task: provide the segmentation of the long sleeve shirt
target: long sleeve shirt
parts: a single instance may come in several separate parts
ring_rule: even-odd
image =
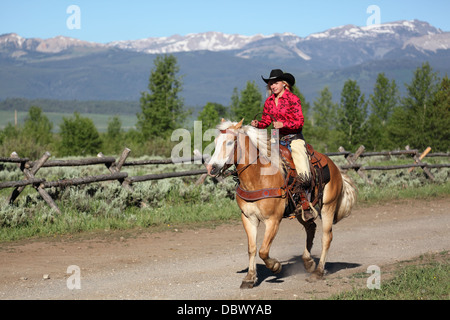
[[[291,134],[301,133],[304,122],[304,117],[302,111],[300,99],[288,90],[285,90],[282,96],[278,100],[278,105],[275,105],[275,96],[273,93],[265,102],[263,110],[264,114],[262,115],[261,119],[258,123],[258,128],[262,129],[267,127],[272,123],[272,118],[265,114],[270,114],[278,121],[283,122],[283,127],[279,131],[280,136]]]

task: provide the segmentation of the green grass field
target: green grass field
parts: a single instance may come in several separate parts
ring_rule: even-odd
[[[333,300],[450,300],[450,254],[446,251],[438,253],[422,255],[416,259],[401,262],[391,266],[387,266],[381,275],[380,288],[376,289],[361,288],[348,291],[329,297]],[[359,277],[359,274],[354,274],[355,278]],[[362,279],[367,278],[366,273]]]
[[[81,113],[81,116],[92,119],[93,122],[99,132],[106,132],[109,119],[112,115],[105,114],[101,114]],[[62,117],[70,118],[74,114],[64,113],[45,112],[45,114],[53,124],[53,131],[58,133],[60,123],[62,123]],[[15,116],[13,111],[0,111],[0,130],[5,128],[8,123],[15,124]],[[137,121],[137,117],[134,115],[118,115],[122,122],[122,129],[126,131],[134,127]],[[17,112],[17,120],[19,125],[23,124],[29,112]]]

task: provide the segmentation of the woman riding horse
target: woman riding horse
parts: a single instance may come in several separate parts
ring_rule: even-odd
[[[247,199],[237,194],[236,200],[241,210],[243,225],[248,237],[248,243],[249,265],[248,272],[241,284],[241,288],[252,288],[257,281],[256,266],[256,259],[257,247],[256,242],[259,223],[263,222],[266,226],[263,242],[259,251],[260,258],[264,261],[267,268],[276,273],[281,272],[282,266],[278,260],[270,257],[269,252],[272,243],[278,231],[288,200],[285,193],[286,177],[280,167],[276,167],[275,174],[265,174],[264,170],[275,165],[266,159],[273,158],[269,153],[269,143],[265,130],[257,129],[251,126],[242,126],[242,122],[224,121],[217,127],[220,133],[215,140],[215,151],[206,166],[210,176],[218,176],[234,164],[239,181],[239,188],[250,194],[259,196],[253,199]],[[317,266],[311,255],[311,250],[316,229],[316,224],[313,219],[306,221],[297,215],[297,220],[304,226],[307,235],[305,248],[302,257],[306,271],[313,272],[309,280],[316,280],[322,278],[324,274],[327,254],[332,240],[332,225],[349,215],[356,200],[356,189],[349,178],[341,173],[338,167],[325,155],[319,155],[325,157],[329,168],[330,178],[323,190],[323,197],[321,214],[322,224],[322,252]]]
[[[311,175],[305,140],[303,136],[302,131],[304,120],[300,99],[292,93],[292,88],[295,83],[295,79],[293,75],[289,73],[285,73],[279,69],[275,69],[270,72],[269,78],[262,78],[267,84],[267,89],[272,94],[266,99],[261,120],[252,120],[251,125],[257,128],[263,129],[268,127],[272,123],[272,119],[276,119],[273,123],[274,128],[279,130],[279,135],[281,143],[286,145],[290,148],[293,161],[303,189],[309,195],[309,188],[311,184]],[[305,203],[304,209],[307,213],[307,219],[314,218],[308,209],[309,201]]]

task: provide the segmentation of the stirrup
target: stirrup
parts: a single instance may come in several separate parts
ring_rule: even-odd
[[[311,220],[314,221],[316,220],[319,215],[319,214],[312,204],[313,203],[309,202],[309,206],[313,213],[313,217],[308,219],[305,218],[305,213],[303,208],[301,205],[301,216],[303,220],[304,221],[306,222]]]

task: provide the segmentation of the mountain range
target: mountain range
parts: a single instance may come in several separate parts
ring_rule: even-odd
[[[344,82],[348,79],[356,79],[365,95],[371,94],[377,74],[382,71],[390,78],[396,80],[401,90],[404,83],[410,82],[414,70],[427,60],[441,77],[450,71],[450,32],[445,32],[423,21],[411,20],[359,27],[352,25],[341,26],[303,37],[290,33],[249,36],[211,32],[134,40],[116,41],[105,44],[91,42],[60,36],[48,39],[24,38],[14,33],[0,35],[0,100],[10,97],[43,98],[67,100],[139,100],[141,92],[146,90],[155,55],[174,54],[177,58],[183,80],[182,95],[187,106],[202,106],[209,102],[217,102],[228,106],[234,88],[243,89],[247,81],[255,81],[264,92],[261,75],[268,76],[271,69],[280,68],[293,74],[297,80],[297,85],[308,101],[312,101],[325,85],[331,89],[334,99],[338,101]]]

